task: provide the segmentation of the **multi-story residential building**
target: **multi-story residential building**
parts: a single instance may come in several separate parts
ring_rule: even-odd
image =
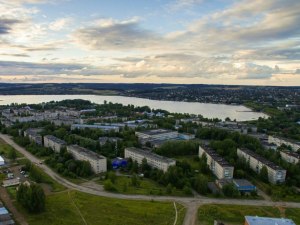
[[[246,159],[246,160],[249,164],[250,168],[258,174],[264,165],[267,169],[268,173],[268,178],[269,182],[274,183],[272,184],[283,183],[285,180],[286,174],[286,170],[262,157],[250,150],[245,148],[239,148],[238,147],[237,152],[238,157]]]
[[[45,136],[44,137],[44,145],[45,147],[53,149],[56,152],[60,152],[61,148],[66,147],[66,142],[52,135],[47,135]]]
[[[98,174],[99,173],[108,171],[107,170],[107,161],[106,157],[105,157],[87,149],[79,146],[77,145],[69,145],[71,146],[67,146],[67,151],[71,153],[76,160],[87,161],[91,164],[91,167],[94,173]]]
[[[141,164],[144,158],[145,159],[146,159],[148,164],[152,167],[162,170],[165,172],[167,171],[170,166],[172,166],[176,165],[176,161],[172,159],[155,154],[149,151],[146,151],[138,148],[132,147],[128,148],[125,148],[125,158],[132,158],[132,160],[137,161],[138,164]]]
[[[277,145],[278,147],[284,144],[284,145],[289,146],[291,146],[292,150],[295,151],[299,150],[300,148],[300,141],[296,141],[280,137],[273,136],[269,135],[268,137],[268,141],[269,143],[273,143]]]
[[[289,151],[280,151],[281,158],[286,161],[290,163],[295,164],[299,163],[300,159],[300,154],[299,154],[295,152]]]
[[[199,146],[199,157],[201,157],[204,155],[206,155],[207,159],[207,164],[215,176],[219,179],[232,179],[233,177],[233,175],[234,167],[230,165],[229,164],[226,160],[221,157],[212,149],[208,147],[204,146]]]
[[[42,145],[42,143],[43,145],[42,140],[43,142],[42,137],[39,133],[40,132],[43,130],[40,128],[30,128],[24,131],[24,137],[28,137],[30,140],[31,141],[37,144],[38,145]]]
[[[112,130],[116,132],[119,132],[119,127],[115,126],[98,125],[80,124],[75,124],[71,125],[71,127],[72,130],[77,129],[83,129],[87,128],[92,129],[98,129],[102,130],[106,132],[108,132]]]

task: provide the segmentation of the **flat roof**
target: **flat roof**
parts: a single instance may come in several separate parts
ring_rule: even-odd
[[[135,133],[141,133],[147,135],[154,135],[165,134],[169,133],[178,132],[176,131],[164,129],[154,129],[154,130],[138,131]]]
[[[297,144],[300,145],[300,141],[295,140],[286,138],[284,137],[280,137],[275,135],[273,136],[270,135],[271,137],[283,140],[287,142],[289,142],[293,144]]]
[[[0,207],[0,215],[4,215],[9,213],[7,209],[4,207]]]
[[[201,146],[200,144],[200,146],[206,153],[207,154],[215,161],[220,165],[223,167],[234,167],[232,166],[223,158],[214,150],[211,148],[207,146]]]
[[[295,158],[300,159],[300,154],[296,153],[298,152],[286,151],[281,151],[284,153]]]
[[[233,179],[233,184],[234,182],[237,186],[241,187],[242,186],[254,186],[252,183],[245,179]]]
[[[275,218],[267,217],[249,216],[245,216],[245,219],[249,225],[297,225],[292,221],[294,220],[283,218]]]
[[[77,145],[71,145],[66,148],[71,148],[71,150],[75,151],[80,154],[93,159],[106,159],[105,157],[96,153],[92,151]]]
[[[170,158],[165,157],[151,152],[150,151],[146,151],[138,148],[132,147],[128,147],[130,148],[126,148],[124,149],[141,155],[145,157],[145,158],[147,157],[157,160],[167,163],[169,163],[176,162],[176,161]]]
[[[283,168],[268,160],[254,152],[248,149],[244,148],[237,148],[239,149],[243,152],[247,154],[256,159],[266,166],[271,168],[275,170],[284,170]]]
[[[52,135],[48,135],[44,136],[44,138],[48,138],[48,139],[53,141],[54,142],[58,143],[59,144],[66,145],[66,142],[65,141],[58,138]]]

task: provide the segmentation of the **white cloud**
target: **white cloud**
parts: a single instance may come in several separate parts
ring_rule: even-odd
[[[70,18],[61,18],[59,19],[58,19],[54,21],[49,24],[49,29],[55,31],[59,31],[63,29],[72,22],[72,19]]]

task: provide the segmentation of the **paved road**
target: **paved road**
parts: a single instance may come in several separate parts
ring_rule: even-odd
[[[181,203],[187,207],[187,212],[184,221],[184,225],[194,225],[196,222],[197,213],[197,209],[200,205],[207,204],[224,204],[241,205],[264,206],[276,206],[296,208],[300,208],[300,203],[290,202],[275,202],[268,200],[258,200],[236,199],[230,199],[208,198],[203,196],[189,197],[160,196],[131,195],[118,194],[114,193],[106,192],[103,189],[101,190],[94,185],[84,185],[84,186],[75,184],[65,179],[54,172],[47,166],[43,164],[39,164],[40,160],[36,157],[27,151],[22,147],[16,144],[9,135],[0,134],[0,138],[1,138],[10,145],[20,152],[27,158],[38,166],[51,177],[55,180],[68,188],[83,192],[100,196],[115,198],[123,199],[140,200],[145,200],[168,201],[172,202],[175,201]]]

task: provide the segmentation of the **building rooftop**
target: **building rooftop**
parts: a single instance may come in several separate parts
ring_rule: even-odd
[[[233,183],[237,186],[239,187],[246,186],[254,186],[252,183],[245,179],[233,179]]]
[[[298,152],[288,151],[281,151],[284,153],[295,158],[300,159],[300,154],[296,153]]]
[[[141,133],[147,135],[155,135],[164,134],[176,132],[178,131],[169,130],[165,129],[156,129],[154,130],[138,131],[138,133]]]
[[[206,153],[207,154],[215,161],[221,166],[224,167],[232,167],[226,160],[219,155],[216,151],[209,147],[205,146],[201,146],[201,147]]]
[[[0,215],[5,215],[9,213],[5,207],[0,207]]]
[[[241,151],[247,154],[256,159],[266,166],[271,168],[275,170],[283,170],[283,168],[268,160],[254,152],[248,149],[244,148],[239,148]]]
[[[137,154],[143,155],[146,158],[147,157],[157,160],[167,163],[177,162],[175,160],[162,156],[156,154],[149,151],[146,151],[138,148],[132,147],[130,147],[125,149],[126,150],[133,152]]]
[[[89,158],[94,159],[105,159],[105,157],[96,153],[92,151],[77,145],[70,145],[72,146],[68,146],[69,149],[70,147],[72,151],[76,151],[78,154],[83,155]]]
[[[267,217],[249,216],[245,216],[245,220],[247,221],[248,225],[296,225],[291,219],[281,218],[273,218]]]
[[[46,138],[53,141],[54,142],[62,145],[66,145],[67,143],[65,141],[58,138],[52,135],[46,135],[45,138]]]

